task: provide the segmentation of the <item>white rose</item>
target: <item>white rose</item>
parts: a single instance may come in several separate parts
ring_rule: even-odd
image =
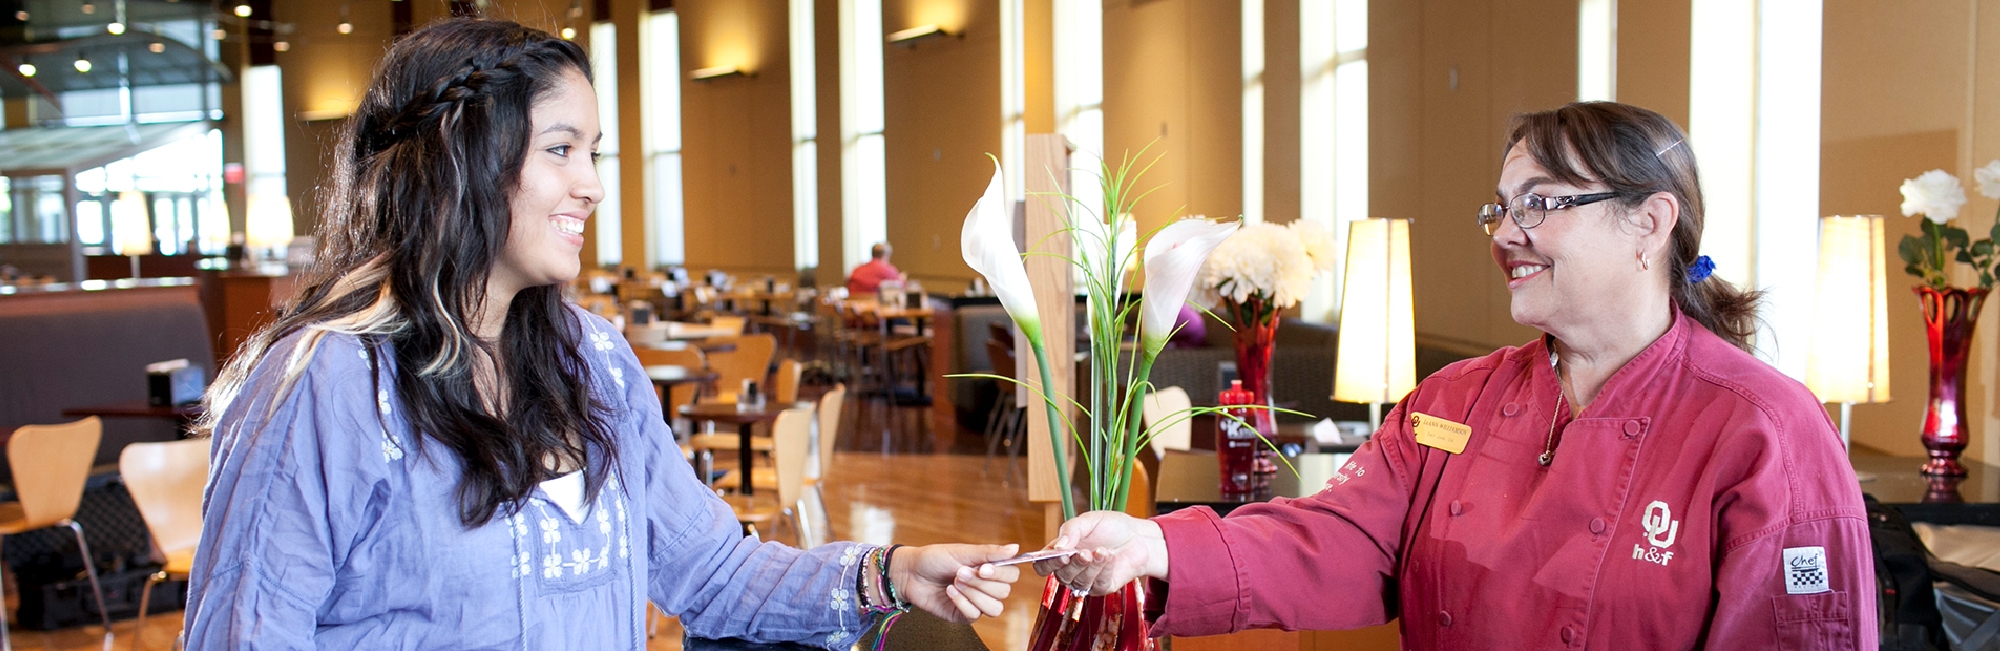
[[[1901,205],[1901,211],[1906,217],[1921,214],[1940,225],[1955,217],[1967,200],[1964,190],[1958,178],[1940,169],[1936,169],[1924,173],[1913,179],[1906,179],[1900,189],[1904,199]]]
[[[1984,166],[1975,170],[1974,175],[1976,184],[1980,193],[1985,197],[2000,199],[2000,159],[1996,159]]]

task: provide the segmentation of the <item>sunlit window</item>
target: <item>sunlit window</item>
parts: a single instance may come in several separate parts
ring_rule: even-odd
[[[681,64],[679,54],[677,14],[671,10],[646,15],[641,57],[647,61],[644,89],[645,123],[644,133],[647,144],[647,227],[650,262],[656,265],[679,264],[685,261],[685,249],[681,122]]]
[[[602,139],[599,144],[598,172],[604,191],[603,199],[593,215],[597,259],[601,265],[614,266],[623,260],[621,183],[620,179],[617,44],[615,23],[599,22],[590,27],[590,55],[598,101]]]
[[[1578,0],[1578,101],[1610,101],[1616,99],[1616,24],[1617,0]]]
[[[1259,222],[1263,220],[1264,162],[1264,51],[1265,47],[1263,1],[1243,1],[1241,10],[1242,118],[1242,215],[1245,222]]]
[[[1325,224],[1333,230],[1340,250],[1345,251],[1348,223],[1368,217],[1368,23],[1367,0],[1304,0],[1300,3],[1301,55],[1301,219]],[[1338,280],[1345,268],[1337,265],[1333,273],[1320,276],[1302,303],[1303,319],[1330,324],[1338,319]]]
[[[871,245],[887,239],[886,212],[882,9],[880,0],[841,0],[839,5],[843,162],[843,190],[842,235],[843,269],[852,268],[867,260]]]
[[[1070,191],[1080,204],[1094,210],[1101,210],[1103,199],[1096,174],[1100,168],[1104,145],[1103,91],[1103,8],[1100,0],[1054,0],[1054,97],[1058,132],[1074,147],[1070,160],[1071,168],[1085,173],[1073,176]]]
[[[813,0],[791,0],[789,22],[790,40],[792,141],[794,266],[801,269],[818,266],[818,214],[816,78]]]

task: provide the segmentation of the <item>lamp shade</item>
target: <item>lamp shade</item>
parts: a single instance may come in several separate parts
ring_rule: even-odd
[[[288,197],[281,195],[251,195],[248,202],[247,223],[247,245],[254,249],[274,249],[288,246],[293,238],[292,214]]]
[[[1411,282],[1408,220],[1372,218],[1353,221],[1350,226],[1341,309],[1333,401],[1380,403],[1396,402],[1413,389],[1417,381],[1414,359],[1414,316]]]
[[[119,194],[110,207],[114,233],[114,244],[119,255],[145,255],[152,252],[153,244],[144,194],[134,191],[127,191]]]
[[[1890,400],[1886,296],[1885,225],[1882,215],[1840,216],[1822,217],[1814,321],[1804,382],[1825,403],[1876,403]]]

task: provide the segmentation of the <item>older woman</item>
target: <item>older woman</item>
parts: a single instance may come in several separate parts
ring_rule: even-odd
[[[1053,546],[1084,551],[1037,568],[1101,593],[1141,576],[1153,579],[1158,634],[1207,635],[1251,628],[1344,629],[1400,618],[1405,648],[1848,649],[1875,647],[1875,584],[1861,493],[1825,411],[1804,387],[1748,354],[1757,299],[1712,275],[1713,263],[1699,253],[1703,214],[1695,161],[1683,131],[1657,113],[1616,103],[1582,103],[1520,117],[1514,124],[1495,198],[1480,214],[1516,320],[1547,333],[1534,341],[1450,366],[1420,383],[1367,445],[1316,496],[1243,507],[1224,519],[1201,507],[1146,521],[1098,511],[1065,523]]]

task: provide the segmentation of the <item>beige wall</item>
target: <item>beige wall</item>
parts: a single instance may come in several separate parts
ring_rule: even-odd
[[[1241,11],[1238,3],[1207,0],[1117,0],[1104,3],[1104,154],[1110,165],[1151,145],[1144,157],[1162,156],[1140,182],[1143,190],[1162,185],[1137,207],[1140,232],[1160,226],[1175,216],[1189,213],[1229,218],[1241,213]]]
[[[997,3],[990,0],[883,0],[883,33],[934,23],[959,36],[924,40],[915,45],[889,45],[884,48],[885,122],[887,216],[889,239],[895,247],[894,264],[935,291],[957,292],[973,277],[960,255],[959,238],[966,213],[985,188],[993,166],[986,154],[1002,155],[1000,16]]]
[[[1899,216],[1900,180],[1940,167],[1971,183],[1971,169],[2000,156],[2000,84],[1993,73],[2000,68],[2000,0],[1918,3],[1889,3],[1859,0],[1828,0],[1825,11],[1821,212],[1825,214],[1880,213],[1890,215],[1887,257],[1893,271],[1902,267],[1894,247],[1903,235],[1919,232],[1916,220]],[[1889,301],[1892,402],[1854,407],[1854,441],[1898,455],[1922,455],[1918,438],[1928,390],[1927,350],[1912,277],[1892,271]],[[1967,457],[2000,463],[2000,399],[1996,399],[1994,318],[1989,307],[1975,344],[1968,393],[1972,440]],[[1969,190],[1970,200],[1960,215],[1959,224],[1979,235],[1992,225],[1996,202]]]
[[[675,4],[681,20],[683,178],[685,221],[686,263],[692,269],[718,268],[783,275],[793,268],[789,33],[787,28],[788,4],[785,0],[683,0]],[[729,64],[755,72],[753,76],[701,81],[686,80],[685,71]]]

